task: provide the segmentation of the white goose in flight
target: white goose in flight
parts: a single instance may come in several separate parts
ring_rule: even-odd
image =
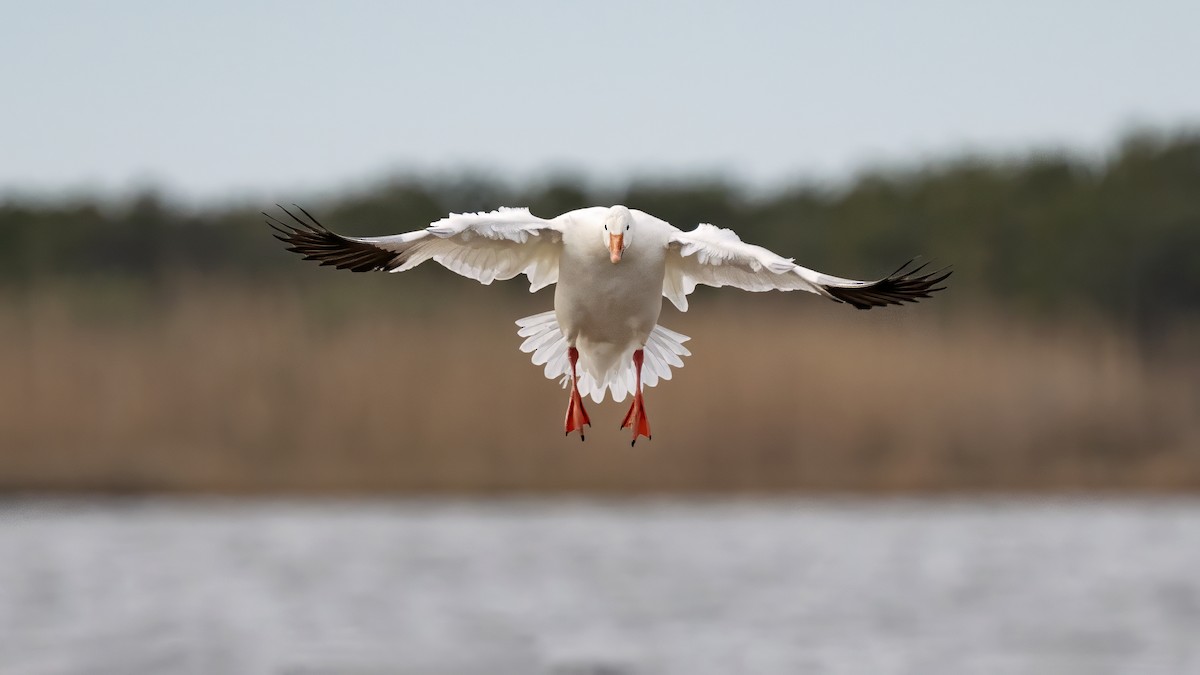
[[[539,218],[524,208],[504,208],[488,213],[451,214],[421,230],[382,237],[346,237],[330,231],[299,206],[303,218],[285,209],[290,224],[265,213],[278,238],[306,259],[354,271],[406,271],[430,259],[459,274],[486,284],[526,274],[532,292],[556,283],[554,310],[517,320],[522,352],[531,352],[534,365],[545,365],[545,375],[571,387],[564,432],[579,431],[581,440],[590,421],[581,401],[584,394],[601,403],[607,390],[618,403],[630,392],[634,398],[621,428],[631,427],[634,444],[640,436],[651,437],[641,388],[671,378],[671,367],[682,367],[688,337],[657,325],[664,296],[681,311],[687,311],[687,297],[698,285],[731,286],[750,291],[808,291],[861,309],[916,301],[944,288],[936,286],[951,274],[947,269],[918,275],[923,266],[907,271],[908,263],[881,280],[859,282],[809,270],[762,247],[742,242],[733,231],[704,223],[688,233],[642,211],[619,206],[576,209],[550,219]]]

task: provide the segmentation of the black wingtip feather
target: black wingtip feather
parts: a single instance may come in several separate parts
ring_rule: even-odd
[[[891,305],[900,305],[907,302],[916,302],[922,299],[931,297],[932,293],[945,290],[945,286],[937,286],[954,272],[949,266],[923,274],[918,274],[927,267],[929,262],[924,263],[911,269],[907,269],[916,262],[915,258],[906,262],[891,274],[877,281],[862,286],[848,287],[825,285],[821,287],[835,300],[849,304],[858,309],[862,310]]]
[[[273,231],[273,236],[288,245],[286,250],[299,254],[303,259],[317,261],[323,266],[334,266],[339,269],[348,269],[354,272],[362,272],[394,269],[405,261],[402,253],[370,243],[347,238],[327,229],[308,211],[296,204],[292,206],[306,217],[307,221],[281,205],[276,204],[278,208],[294,222],[287,223],[272,215],[264,212],[267,224]]]

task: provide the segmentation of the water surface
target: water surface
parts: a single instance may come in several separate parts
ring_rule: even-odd
[[[1200,673],[1200,501],[804,501],[620,502],[518,501],[474,502],[32,501],[0,504],[0,673],[303,673],[562,674],[963,673]]]

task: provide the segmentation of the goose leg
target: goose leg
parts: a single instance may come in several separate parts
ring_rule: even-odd
[[[569,347],[568,356],[571,367],[571,390],[565,423],[565,435],[569,435],[572,431],[579,430],[581,442],[585,440],[584,431],[584,425],[590,426],[590,420],[583,406],[581,397],[577,385],[577,379],[576,366],[578,358],[578,350],[574,347]]]
[[[632,427],[633,431],[633,439],[630,446],[635,445],[639,436],[644,436],[651,440],[650,429],[644,405],[641,382],[641,372],[644,356],[642,348],[633,352],[633,362],[635,366],[636,380],[634,398],[630,408],[622,423],[621,428]]]

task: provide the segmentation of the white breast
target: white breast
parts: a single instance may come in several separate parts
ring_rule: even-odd
[[[662,307],[662,292],[665,269],[665,239],[651,227],[639,228],[619,263],[612,263],[604,243],[601,224],[584,220],[566,228],[555,298],[555,313],[560,327],[569,345],[574,345],[580,351],[580,367],[602,383],[608,372],[624,366],[634,350],[644,346],[656,324]]]

